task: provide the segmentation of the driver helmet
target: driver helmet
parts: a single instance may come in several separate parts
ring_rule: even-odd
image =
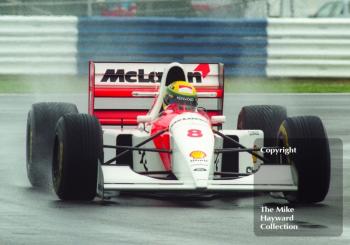
[[[197,100],[198,102],[197,93],[195,88],[193,85],[186,81],[176,81],[167,86],[165,95],[163,101],[163,109],[166,109],[169,105],[173,104],[182,105],[188,106],[193,108],[197,106]]]

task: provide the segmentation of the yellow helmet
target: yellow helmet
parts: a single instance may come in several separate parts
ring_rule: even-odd
[[[172,83],[166,88],[166,93],[163,100],[163,108],[165,109],[168,105],[176,103],[177,104],[185,105],[195,107],[197,106],[197,94],[196,90],[193,85],[188,82],[184,81],[176,81]]]

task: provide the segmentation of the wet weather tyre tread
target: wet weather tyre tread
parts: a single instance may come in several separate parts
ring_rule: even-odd
[[[85,114],[80,114],[74,115],[64,115],[58,122],[56,128],[56,136],[54,150],[52,174],[53,174],[53,183],[55,191],[59,198],[63,200],[75,200],[86,201],[94,199],[96,195],[96,191],[98,167],[98,160],[103,161],[102,129],[97,119],[93,116]]]
[[[277,136],[278,130],[281,124],[287,117],[287,113],[286,108],[282,106],[272,105],[254,105],[250,106],[246,106],[242,108],[239,114],[237,124],[237,129],[247,130],[248,129],[258,129],[264,131],[264,146],[269,147],[276,146],[277,142]],[[270,161],[272,161],[268,163],[273,163],[277,161],[277,158],[265,154],[265,158],[266,158]]]
[[[330,183],[330,174],[331,168],[329,143],[326,131],[320,118],[315,116],[301,116],[297,117],[292,117],[288,118],[282,123],[279,134],[280,138],[288,138],[288,145],[292,147],[296,147],[297,153],[291,155],[291,161],[294,165],[296,169],[298,178],[298,191],[295,193],[285,193],[285,195],[290,202],[303,203],[316,203],[324,200],[328,192]]]
[[[51,182],[51,166],[53,143],[54,143],[55,129],[56,124],[60,117],[66,114],[74,114],[78,113],[76,105],[70,103],[52,102],[42,102],[33,104],[31,109],[28,114],[27,121],[26,157],[27,175],[30,182],[33,187],[39,187],[37,188],[47,187]]]

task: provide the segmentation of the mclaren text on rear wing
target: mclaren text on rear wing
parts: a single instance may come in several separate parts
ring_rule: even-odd
[[[167,72],[170,63],[134,63],[106,62],[94,62],[90,61],[89,68],[89,113],[95,115],[100,121],[101,125],[137,125],[137,116],[146,114],[152,106],[154,98],[158,96],[159,89],[163,80],[176,80],[176,70],[171,74]],[[191,64],[181,64],[185,71],[186,75],[186,79],[196,87],[199,99],[199,106],[204,107],[207,111],[209,115],[221,115],[223,106],[224,82],[224,72],[222,64],[195,63]]]

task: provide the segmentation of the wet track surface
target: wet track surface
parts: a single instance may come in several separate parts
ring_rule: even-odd
[[[31,104],[40,101],[65,101],[77,103],[80,112],[87,112],[87,95],[81,94],[44,96],[43,95],[0,95],[0,240],[0,244],[204,244],[331,244],[350,244],[350,99],[350,95],[297,95],[293,94],[277,95],[266,95],[250,94],[245,95],[229,94],[225,97],[225,114],[227,118],[226,129],[235,127],[237,114],[241,106],[252,104],[278,104],[287,106],[289,115],[317,115],[321,117],[331,138],[340,138],[344,145],[344,227],[342,236],[326,237],[259,237],[254,234],[254,200],[251,195],[236,194],[232,196],[219,198],[164,198],[133,196],[121,196],[108,201],[97,200],[93,202],[61,202],[52,192],[38,191],[31,188],[26,176],[25,163],[25,140],[26,116]],[[338,218],[329,218],[325,213],[339,214],[339,207],[333,203],[330,196],[322,205],[298,207],[299,217],[298,224],[305,229],[314,230],[319,235],[333,229],[338,229]],[[257,200],[272,205],[279,201],[267,196],[259,196]],[[337,182],[333,188],[339,188]]]

